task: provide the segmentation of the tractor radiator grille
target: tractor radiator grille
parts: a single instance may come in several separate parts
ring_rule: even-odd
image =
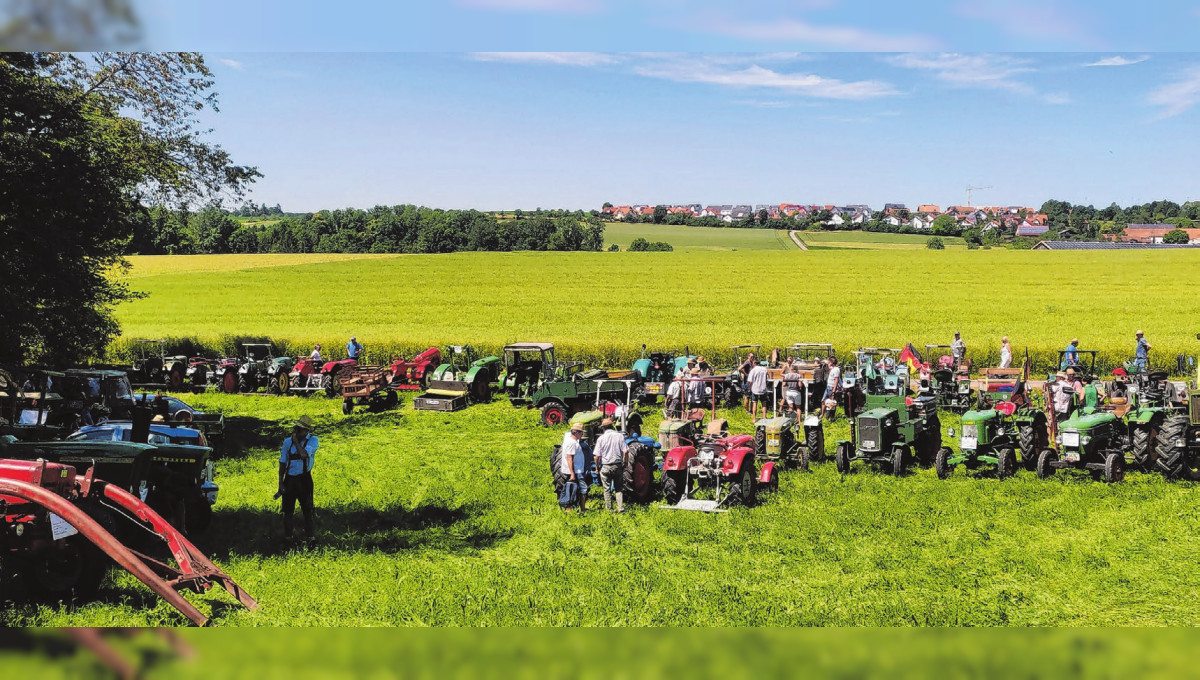
[[[859,445],[863,450],[878,450],[881,445],[881,429],[880,421],[876,418],[863,417],[859,419],[858,423]]]
[[[1200,392],[1197,393],[1189,398],[1190,412],[1190,417],[1191,423],[1195,424],[1200,423]]]

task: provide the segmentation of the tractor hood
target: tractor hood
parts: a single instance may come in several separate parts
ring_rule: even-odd
[[[773,418],[766,418],[756,421],[755,426],[765,428],[769,430],[781,430],[790,426],[796,419],[792,416],[781,416]]]
[[[597,424],[601,422],[605,416],[603,410],[594,410],[592,411],[580,412],[570,418],[569,424],[581,423],[586,426],[590,424]]]
[[[977,424],[997,419],[1000,415],[998,411],[992,410],[976,411],[972,410],[964,413],[961,420],[963,425],[972,424]]]
[[[898,412],[896,409],[882,408],[875,408],[860,414],[859,418],[874,418],[882,421],[890,417],[893,418],[898,418]]]
[[[1116,416],[1110,413],[1095,413],[1088,415],[1081,415],[1077,413],[1061,425],[1061,429],[1065,430],[1082,431],[1086,431],[1099,426],[1112,423],[1117,420]]]

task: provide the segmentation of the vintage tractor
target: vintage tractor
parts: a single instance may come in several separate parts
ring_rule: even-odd
[[[304,396],[320,392],[331,398],[341,395],[341,381],[359,362],[355,359],[332,360],[314,363],[311,357],[298,357],[291,370],[289,377],[290,381],[289,392]]]
[[[568,379],[581,370],[583,365],[579,362],[561,362],[557,360],[553,344],[547,343],[515,343],[504,347],[504,368],[501,378],[501,388],[513,403],[519,405],[529,403],[531,396],[547,381]]]
[[[801,385],[802,413],[788,409],[780,412],[780,391],[785,388],[781,381],[773,380],[773,417],[760,419],[755,424],[754,448],[757,459],[761,461],[782,461],[786,466],[808,471],[810,461],[824,460],[824,426],[814,412],[818,408],[823,390],[823,380],[821,384],[821,392],[815,392],[801,373]],[[824,376],[822,370],[807,375]]]
[[[203,357],[193,357],[188,359],[185,375],[185,381],[193,393],[203,393],[211,384],[220,384],[214,381],[216,370],[220,361]]]
[[[662,484],[665,503],[664,508],[708,512],[724,512],[729,507],[754,505],[759,485],[773,492],[778,488],[778,472],[775,462],[766,461],[758,471],[751,435],[736,435],[721,438],[707,439],[674,448],[665,454],[663,462]]]
[[[623,407],[608,407],[576,414],[571,419],[572,426],[578,422],[584,425],[583,441],[593,448],[599,435],[602,421],[606,418],[613,418],[619,424],[629,450],[623,477],[623,488],[633,502],[648,503],[656,496],[658,489],[653,476],[657,467],[656,457],[662,446],[652,438],[641,435],[641,415],[627,412]],[[552,454],[552,469],[557,470],[558,457]],[[598,478],[593,482],[599,484]],[[556,445],[555,454],[559,451]]]
[[[472,402],[479,403],[490,401],[492,383],[498,382],[502,368],[501,360],[495,356],[478,358],[475,349],[468,345],[455,345],[447,348],[444,355],[448,360],[433,370],[428,379],[427,391],[414,399],[413,406],[418,410],[457,411]]]
[[[403,357],[394,357],[390,369],[390,388],[394,390],[422,390],[426,388],[429,377],[442,362],[442,354],[440,349],[436,347],[430,347],[425,350],[410,360]]]
[[[170,391],[182,391],[185,387],[190,358],[186,356],[168,356],[166,352],[166,341],[162,339],[135,339],[136,354],[131,367],[125,369],[133,386],[142,389],[166,389]]]
[[[1080,409],[1064,421],[1056,424],[1057,432],[1055,439],[1059,451],[1048,448],[1040,452],[1035,468],[1040,479],[1053,475],[1055,470],[1071,468],[1091,471],[1094,477],[1101,478],[1110,483],[1123,481],[1125,471],[1125,451],[1127,447],[1127,431],[1122,421],[1112,413],[1099,411],[1087,415]]]
[[[1028,386],[1031,362],[1027,353],[1021,368],[985,368],[977,391],[974,412],[987,414],[1003,404],[1012,403],[1015,408],[1013,413],[1005,416],[1006,424],[1016,428],[1017,440],[1017,449],[1020,453],[1022,465],[1029,471],[1035,471],[1038,454],[1048,447],[1050,442],[1047,413],[1036,404]]]
[[[270,343],[243,343],[243,357],[237,369],[238,381],[238,390],[243,393],[252,393],[265,386],[270,394],[286,394],[290,386],[293,361],[292,357],[274,357]]]
[[[856,414],[851,430],[851,440],[837,442],[835,457],[838,472],[848,475],[855,460],[878,466],[899,476],[914,462],[930,466],[941,446],[941,428],[936,399],[932,396],[909,397],[909,367],[895,360],[898,350],[864,348],[855,352],[855,371],[843,377],[843,383],[846,387],[846,413],[855,413],[852,395],[860,391],[863,404],[861,413]]]
[[[133,389],[127,374],[123,371],[85,368],[77,368],[64,371],[66,382],[71,382],[86,395],[89,404],[103,406],[108,412],[110,419],[128,419],[132,417],[133,399]]]
[[[949,345],[941,345],[927,344],[925,358],[930,364],[929,378],[920,380],[919,396],[935,396],[939,408],[958,413],[964,412],[971,408],[974,401],[974,391],[971,385],[970,369],[971,361],[965,358],[956,364]]]
[[[1005,401],[996,404],[992,409],[967,411],[962,417],[962,435],[960,441],[960,451],[957,456],[949,447],[940,447],[935,456],[934,467],[938,477],[944,480],[960,463],[970,470],[976,470],[986,463],[995,465],[997,477],[1002,479],[1015,473],[1017,463],[1016,452],[1020,445],[1019,427],[1014,416],[1018,408],[1015,402]],[[956,436],[952,428],[949,436]]]
[[[228,394],[237,394],[239,390],[239,368],[241,364],[240,360],[234,357],[226,357],[217,360],[214,364],[209,379],[211,384],[215,385],[221,392]]]
[[[202,595],[218,584],[250,610],[258,609],[257,602],[149,505],[116,484],[110,483],[96,476],[97,468],[89,468],[86,475],[78,475],[75,467],[43,460],[0,459],[0,550],[5,568],[0,579],[21,578],[22,591],[43,600],[87,600],[95,595],[110,564],[115,563],[132,574],[196,625],[204,626],[209,619],[178,592],[186,589]],[[139,541],[136,552],[125,545],[122,535]],[[148,537],[158,539],[156,546],[146,547]]]
[[[1129,437],[1129,449],[1133,464],[1143,471],[1156,470],[1157,440],[1168,418],[1175,413],[1175,389],[1166,372],[1152,371],[1133,374],[1131,384],[1122,404],[1122,398],[1114,395],[1110,384],[1110,410],[1124,421]]]
[[[642,344],[642,356],[634,362],[632,370],[640,376],[643,381],[643,393],[647,401],[651,403],[657,401],[658,397],[665,395],[670,384],[678,372],[686,368],[688,360],[696,358],[687,351],[681,354],[675,351],[663,351],[646,353],[646,344]]]
[[[1156,455],[1153,467],[1169,479],[1200,479],[1200,369],[1197,378],[1188,391],[1186,412],[1169,415],[1165,420],[1156,439]],[[1200,333],[1196,338],[1200,341]]]
[[[607,401],[615,403],[629,393],[633,399],[640,399],[640,379],[632,372],[607,372],[599,368],[575,373],[565,379],[558,379],[544,382],[528,399],[527,404],[530,408],[539,408],[542,423],[547,426],[556,426],[566,423],[573,414],[592,408],[595,404]]]

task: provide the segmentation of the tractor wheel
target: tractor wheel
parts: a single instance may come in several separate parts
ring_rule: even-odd
[[[753,441],[753,449],[755,457],[759,459],[765,459],[766,453],[766,431],[765,427],[761,426],[756,428]]]
[[[821,461],[825,460],[824,433],[822,424],[818,424],[817,426],[806,431],[806,441],[805,445],[807,457],[809,461]]]
[[[327,397],[332,398],[342,395],[342,371],[335,368],[330,377],[329,384],[326,388],[326,393]]]
[[[922,467],[929,467],[933,465],[937,450],[942,446],[942,432],[940,418],[935,414],[927,422],[927,429],[917,441],[919,462]]]
[[[1131,451],[1134,463],[1143,471],[1152,471],[1155,467],[1155,460],[1157,456],[1156,443],[1163,421],[1159,418],[1155,418],[1149,423],[1135,428],[1132,433],[1131,440]]]
[[[624,472],[623,486],[630,495],[633,501],[639,503],[647,503],[652,499],[654,488],[654,482],[653,477],[655,465],[653,456],[648,449],[639,443],[629,445],[629,459]]]
[[[634,413],[627,416],[626,421],[626,433],[628,436],[637,437],[641,436],[643,420],[641,414]]]
[[[798,470],[806,472],[810,470],[810,459],[807,447],[798,446],[796,447],[795,462],[795,466]]]
[[[561,402],[553,401],[544,405],[541,410],[540,415],[541,420],[544,425],[550,427],[554,427],[566,423],[570,416],[567,406]]]
[[[905,471],[906,458],[910,455],[906,446],[897,446],[893,448],[891,458],[891,471],[894,476],[899,477],[903,475]]]
[[[1105,464],[1103,474],[1104,481],[1108,483],[1117,483],[1124,480],[1124,458],[1122,454],[1116,453],[1110,453],[1105,458]]]
[[[29,559],[23,573],[26,587],[36,599],[51,601],[74,601],[91,599],[98,590],[112,560],[99,548],[81,534],[76,534],[63,540],[60,544]],[[119,527],[111,511],[97,503],[86,502],[81,508],[104,529],[114,536],[118,535]]]
[[[1035,424],[1023,425],[1018,428],[1019,447],[1025,468],[1031,471],[1036,468],[1039,448],[1041,441],[1035,428]]]
[[[838,444],[835,454],[835,462],[837,471],[843,475],[848,474],[850,470],[850,446],[849,442],[843,442]]]
[[[384,409],[390,409],[396,407],[399,401],[398,393],[394,390],[388,389],[384,399]]]
[[[768,493],[774,494],[778,492],[779,478],[779,473],[778,468],[772,467],[768,480],[766,483],[766,489]]]
[[[731,507],[748,507],[754,503],[756,478],[754,474],[753,465],[750,465],[729,484],[727,504]]]
[[[208,381],[207,371],[205,367],[201,365],[197,365],[194,370],[191,380],[193,393],[201,393],[205,391]]]
[[[1037,458],[1036,468],[1036,472],[1039,479],[1045,479],[1053,475],[1056,469],[1051,466],[1051,463],[1057,461],[1058,457],[1056,453],[1050,449],[1044,449],[1039,454]]]
[[[935,471],[939,479],[946,479],[950,473],[948,461],[953,452],[947,447],[940,447],[935,455],[934,462]]]
[[[186,524],[186,530],[188,537],[194,539],[198,535],[205,533],[211,524],[212,514],[212,508],[207,499],[197,491],[195,494],[190,495],[185,502]]]
[[[238,390],[238,378],[236,372],[229,370],[227,370],[222,377],[221,385],[224,392],[228,394],[236,394]]]
[[[550,460],[550,468],[555,495],[557,498],[567,477],[560,472],[561,461],[561,445],[554,445],[551,451]]]
[[[1010,448],[1002,448],[997,451],[997,478],[1002,479],[1015,474],[1016,460],[1015,451]]]
[[[255,379],[248,373],[244,375],[239,375],[238,380],[238,388],[240,392],[247,393],[251,393],[256,391],[257,387]]]
[[[290,374],[282,371],[276,378],[275,382],[277,394],[282,395],[287,395],[290,389]]]
[[[731,385],[727,385],[724,390],[722,396],[722,400],[726,408],[731,409],[736,407],[740,404],[741,398],[737,390]]]
[[[181,364],[176,364],[171,368],[167,378],[167,386],[169,391],[176,392],[183,391],[183,387],[185,383],[185,370]]]
[[[665,502],[670,505],[674,505],[680,502],[683,495],[686,476],[686,471],[670,471],[664,472],[663,479],[663,494]]]
[[[354,407],[353,401],[350,399],[343,399],[342,411],[344,415],[350,415],[353,413]]]
[[[490,401],[491,395],[490,385],[481,377],[471,384],[470,391],[471,399],[477,403],[481,403]]]
[[[1156,455],[1155,468],[1169,479],[1182,478],[1190,476],[1188,448],[1186,442],[1187,430],[1189,426],[1189,417],[1185,415],[1177,415],[1169,418],[1165,421],[1156,439]]]

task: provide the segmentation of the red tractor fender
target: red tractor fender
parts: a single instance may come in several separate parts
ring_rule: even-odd
[[[430,347],[415,357],[412,362],[414,364],[428,364],[433,363],[435,366],[441,363],[441,351],[436,347]]]
[[[768,484],[770,481],[772,473],[776,465],[776,461],[767,461],[763,466],[759,476],[759,483],[764,484]]]
[[[664,458],[662,471],[681,471],[687,468],[688,461],[696,456],[696,450],[694,446],[682,446],[671,449]]]
[[[753,435],[743,434],[738,435],[732,435],[719,440],[718,441],[725,446],[726,449],[732,449],[752,445],[753,439]]]
[[[738,447],[727,452],[722,462],[722,475],[736,475],[742,473],[744,467],[747,462],[753,465],[754,459],[754,454],[752,449],[747,447]]]
[[[346,367],[352,367],[357,365],[357,360],[351,359],[344,359],[346,360],[329,361],[324,364],[322,368],[322,373],[331,373]]]
[[[292,371],[292,375],[305,376],[309,376],[314,372],[312,358],[299,358],[295,364]]]

